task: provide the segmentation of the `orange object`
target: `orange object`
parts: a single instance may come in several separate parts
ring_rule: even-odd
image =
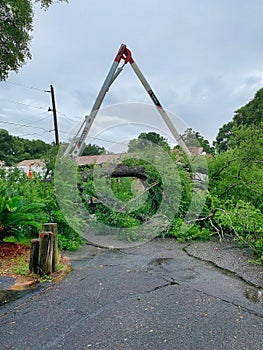
[[[28,178],[32,178],[33,175],[31,167],[32,165],[31,163],[29,166],[28,175],[27,173]]]

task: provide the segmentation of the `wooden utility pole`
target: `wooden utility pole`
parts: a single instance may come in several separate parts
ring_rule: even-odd
[[[55,98],[54,89],[52,85],[50,85],[50,89],[52,104],[53,117],[54,121],[55,138],[55,142],[58,147],[59,144],[59,136],[58,131],[57,114],[56,109]]]

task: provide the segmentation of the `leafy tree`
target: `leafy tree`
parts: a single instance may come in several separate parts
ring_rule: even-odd
[[[236,126],[244,125],[248,126],[253,125],[259,125],[263,120],[263,88],[261,88],[261,89],[257,91],[253,99],[244,106],[237,110],[235,113],[233,120]]]
[[[231,138],[232,133],[232,129],[234,125],[234,122],[232,121],[228,123],[223,125],[219,130],[218,134],[216,138],[216,141],[213,142],[213,146],[214,145],[217,152],[220,153],[226,151],[228,148],[228,144],[230,136]]]
[[[228,140],[228,146],[226,151],[217,154],[209,163],[210,177],[210,213],[203,222],[205,224],[211,224],[210,229],[215,230],[221,237],[225,234],[231,234],[241,242],[247,244],[256,251],[259,256],[261,261],[263,261],[263,232],[262,228],[263,218],[263,155],[262,151],[263,143],[263,136],[262,131],[263,123],[254,122],[247,125],[242,124],[238,126],[234,125],[231,131],[231,135]]]
[[[33,159],[44,158],[47,153],[52,149],[52,145],[48,144],[41,140],[29,140],[25,139],[15,136],[10,135],[6,130],[0,128],[0,160],[5,161],[6,165],[11,166],[9,165],[14,165],[21,161],[25,159]]]
[[[92,155],[96,155],[105,154],[106,153],[106,149],[97,145],[93,144],[89,144],[85,146],[81,155],[84,156]]]
[[[133,153],[131,152],[136,152],[148,147],[151,143],[159,146],[166,150],[169,150],[170,148],[165,138],[159,134],[154,132],[150,132],[146,133],[141,133],[138,137],[138,139],[134,139],[129,141],[128,148],[128,152]]]
[[[4,80],[8,77],[9,71],[13,71],[17,72],[20,67],[29,59],[31,58],[30,49],[31,32],[33,28],[32,24],[33,20],[33,2],[39,2],[42,8],[47,9],[52,4],[53,0],[1,0],[0,5],[0,80]],[[66,0],[57,0],[60,1],[68,1]]]
[[[207,153],[214,153],[214,151],[213,147],[211,147],[208,140],[203,137],[200,133],[195,131],[191,128],[188,128],[182,136],[183,139],[185,143],[188,147],[194,146],[199,147],[203,147],[203,150]]]
[[[256,125],[235,127],[232,130],[232,135],[229,141],[229,149],[226,151],[217,155],[214,160],[210,162],[210,192],[222,199],[230,199],[236,202],[240,200],[251,203],[258,208],[262,208],[263,198],[263,155],[262,151],[263,145],[262,123],[258,128]]]
[[[6,162],[4,163],[9,163],[9,161],[12,156],[12,145],[11,147],[12,141],[12,137],[13,136],[9,135],[8,131],[4,130],[5,129],[0,129],[0,160]]]
[[[263,88],[259,89],[253,99],[244,106],[235,111],[234,115],[233,120],[228,123],[223,125],[219,130],[219,132],[214,143],[217,152],[219,153],[227,150],[229,146],[229,141],[232,135],[232,131],[234,127],[238,127],[244,125],[244,126],[259,125],[263,120]]]
[[[54,0],[35,0],[35,2],[40,3],[40,4],[43,9],[47,9],[48,7],[54,3]],[[65,1],[63,2],[68,2],[68,0],[56,0],[56,2],[60,2]]]

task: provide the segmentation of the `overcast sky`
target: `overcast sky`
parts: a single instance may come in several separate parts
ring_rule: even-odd
[[[125,43],[132,52],[135,60],[149,82],[164,107],[178,117],[186,126],[198,131],[211,142],[217,135],[219,127],[232,119],[235,110],[246,104],[263,84],[263,47],[262,43],[263,23],[263,0],[136,0],[130,1],[110,0],[70,0],[69,4],[55,4],[45,12],[36,7],[33,36],[31,48],[33,58],[16,74],[12,72],[6,82],[0,82],[0,128],[7,129],[11,134],[28,138],[41,139],[51,143],[54,139],[52,112],[46,112],[51,105],[50,94],[43,91],[49,89],[50,84],[54,85],[58,112],[60,137],[62,141],[70,130],[88,114],[121,44]],[[115,117],[111,113],[97,117],[91,134],[103,139],[117,142],[122,139],[136,137],[141,131],[150,130],[151,118],[145,119],[139,114]],[[124,70],[112,86],[103,103],[105,107],[120,103],[152,103],[129,65]],[[116,129],[116,124],[123,121],[144,126],[127,130]],[[153,130],[163,130],[163,121],[154,115]],[[106,135],[100,131],[109,127],[114,132]],[[93,143],[97,143],[107,147],[106,143],[93,139]]]

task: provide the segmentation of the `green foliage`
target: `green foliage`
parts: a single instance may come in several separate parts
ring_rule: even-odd
[[[57,1],[51,0],[35,0],[36,3],[40,3],[41,7],[46,10],[47,8],[55,2],[67,2],[70,0],[55,0]]]
[[[138,220],[128,213],[122,213],[115,210],[112,210],[104,206],[99,206],[96,211],[95,214],[97,218],[97,220],[109,226],[115,227],[128,228],[136,226],[140,224]]]
[[[234,122],[232,121],[228,123],[223,125],[219,130],[218,134],[216,138],[216,141],[212,142],[215,147],[217,153],[220,153],[226,151],[228,148],[229,139],[232,135],[232,129],[234,125]]]
[[[19,275],[27,276],[29,272],[28,262],[26,262],[25,265],[20,266],[16,268],[15,273]]]
[[[43,179],[35,174],[33,178],[28,179],[24,173],[15,168],[6,173],[3,169],[0,173],[0,201],[1,205],[0,218],[0,227],[5,228],[2,232],[2,237],[10,235],[20,238],[27,237],[37,237],[41,229],[43,223],[48,222],[55,222],[58,226],[60,249],[77,249],[83,242],[77,230],[79,221],[76,215],[71,219],[76,223],[76,230],[69,226],[56,200],[54,182],[52,178],[50,182],[44,182]],[[0,236],[1,239],[1,231]]]
[[[229,150],[217,155],[214,159],[209,162],[210,178],[210,190],[212,194],[222,199],[230,199],[236,202],[242,200],[252,204],[258,208],[262,208],[263,198],[263,141],[262,126],[261,123],[259,128],[254,125],[248,126],[242,126],[238,128],[233,128],[233,134],[231,139],[229,140],[230,146]]]
[[[65,230],[64,229],[64,234],[58,234],[58,244],[60,248],[60,249],[73,251],[81,248],[81,246],[84,242],[80,235],[76,233],[77,232],[70,230],[72,231],[67,234],[65,234]]]
[[[261,88],[261,89],[257,91],[253,99],[250,101],[244,106],[235,111],[235,116],[234,114],[233,120],[236,126],[242,126],[240,125],[249,126],[254,125],[256,126],[263,122],[263,88]]]
[[[263,214],[260,210],[256,208],[251,204],[240,200],[236,203],[234,203],[230,200],[227,201],[223,203],[220,203],[219,208],[215,208],[215,213],[213,219],[213,226],[218,232],[222,237],[225,234],[231,234],[242,243],[247,245],[254,249],[255,253],[259,255],[263,262]]]
[[[15,195],[15,193],[10,193],[7,189],[5,182],[2,178],[0,181],[0,241],[3,241],[4,238],[8,236],[14,236],[19,239],[25,235],[30,233],[34,233],[41,228],[41,222],[45,221],[47,218],[43,210],[43,205],[41,206],[24,197],[20,195]]]
[[[44,275],[44,276],[40,278],[40,283],[47,283],[52,282],[53,278],[52,276],[48,275]]]
[[[31,58],[30,49],[31,33],[33,28],[32,24],[33,20],[33,1],[29,0],[2,0],[0,3],[0,40],[1,46],[0,55],[0,80],[4,80],[7,78],[10,71],[17,71],[27,60]],[[52,0],[37,0],[34,2],[39,2],[43,8],[47,9],[53,2]]]
[[[10,70],[16,71],[24,64],[27,59],[31,58],[29,47],[30,38],[30,33],[32,29],[32,20],[33,16],[32,9],[32,5],[30,0],[6,0],[0,2],[0,36],[1,40],[0,63],[0,80],[5,80],[7,77]]]
[[[97,155],[104,154],[106,153],[106,149],[103,147],[98,146],[94,144],[89,144],[85,146],[81,154],[82,156]]]
[[[166,150],[169,150],[170,148],[165,138],[157,133],[153,132],[149,132],[147,133],[141,133],[138,137],[137,139],[130,140],[129,144],[128,145],[128,152],[131,153],[141,151],[148,147],[152,147],[152,145],[157,145],[161,147]]]
[[[203,147],[203,151],[207,153],[214,154],[214,148],[210,146],[209,141],[203,137],[200,133],[195,131],[191,128],[188,128],[182,136],[183,139],[186,145],[189,147],[193,146],[198,147]]]
[[[77,163],[69,157],[62,157],[57,159],[55,173],[54,183],[52,183],[54,191],[54,196],[52,199],[52,204],[56,203],[56,210],[51,211],[56,215],[56,222],[61,222],[61,229],[63,234],[67,237],[71,236],[70,232],[80,233],[84,234],[87,228],[86,217],[86,211],[77,187],[77,183],[80,182]]]
[[[95,170],[95,180],[91,178],[85,185],[84,196],[89,197],[102,198],[105,205],[101,204],[97,204],[97,209],[95,212],[95,220],[106,225],[99,233],[102,234],[110,234],[111,230],[106,227],[117,228],[130,228],[127,232],[124,229],[120,234],[121,238],[130,240],[141,239],[148,237],[153,237],[164,232],[175,215],[178,217],[184,217],[189,207],[192,197],[192,191],[193,187],[190,174],[182,166],[179,170],[174,160],[170,157],[169,153],[162,151],[160,147],[152,145],[143,152],[143,158],[141,153],[130,155],[122,161],[122,165],[129,166],[142,166],[147,180],[142,181],[136,178],[126,178],[128,177],[107,179],[99,174],[104,172],[103,167]]]
[[[0,128],[0,160],[5,162],[7,166],[12,166],[25,159],[40,159],[44,158],[46,154],[55,148],[41,140],[29,140],[25,139],[15,136],[10,135],[6,130]]]
[[[221,237],[225,234],[231,234],[242,243],[251,247],[263,262],[263,155],[262,150],[263,148],[262,119],[257,112],[257,107],[259,111],[263,93],[261,89],[256,95],[255,99],[237,111],[227,142],[227,150],[218,154],[209,162],[210,182],[210,192],[213,199],[211,203],[211,209],[213,214],[210,218],[211,229],[217,232]]]
[[[197,224],[193,225],[188,225],[180,218],[175,218],[172,223],[168,233],[167,236],[175,237],[180,242],[182,242],[194,240],[209,240],[211,237],[211,233],[210,229],[201,226]]]
[[[228,123],[223,125],[219,130],[219,132],[214,143],[217,152],[220,153],[225,151],[230,147],[229,142],[233,135],[233,129],[242,126],[250,127],[253,126],[259,126],[263,121],[263,88],[259,89],[253,99],[244,106],[235,111],[234,115],[233,120]]]

